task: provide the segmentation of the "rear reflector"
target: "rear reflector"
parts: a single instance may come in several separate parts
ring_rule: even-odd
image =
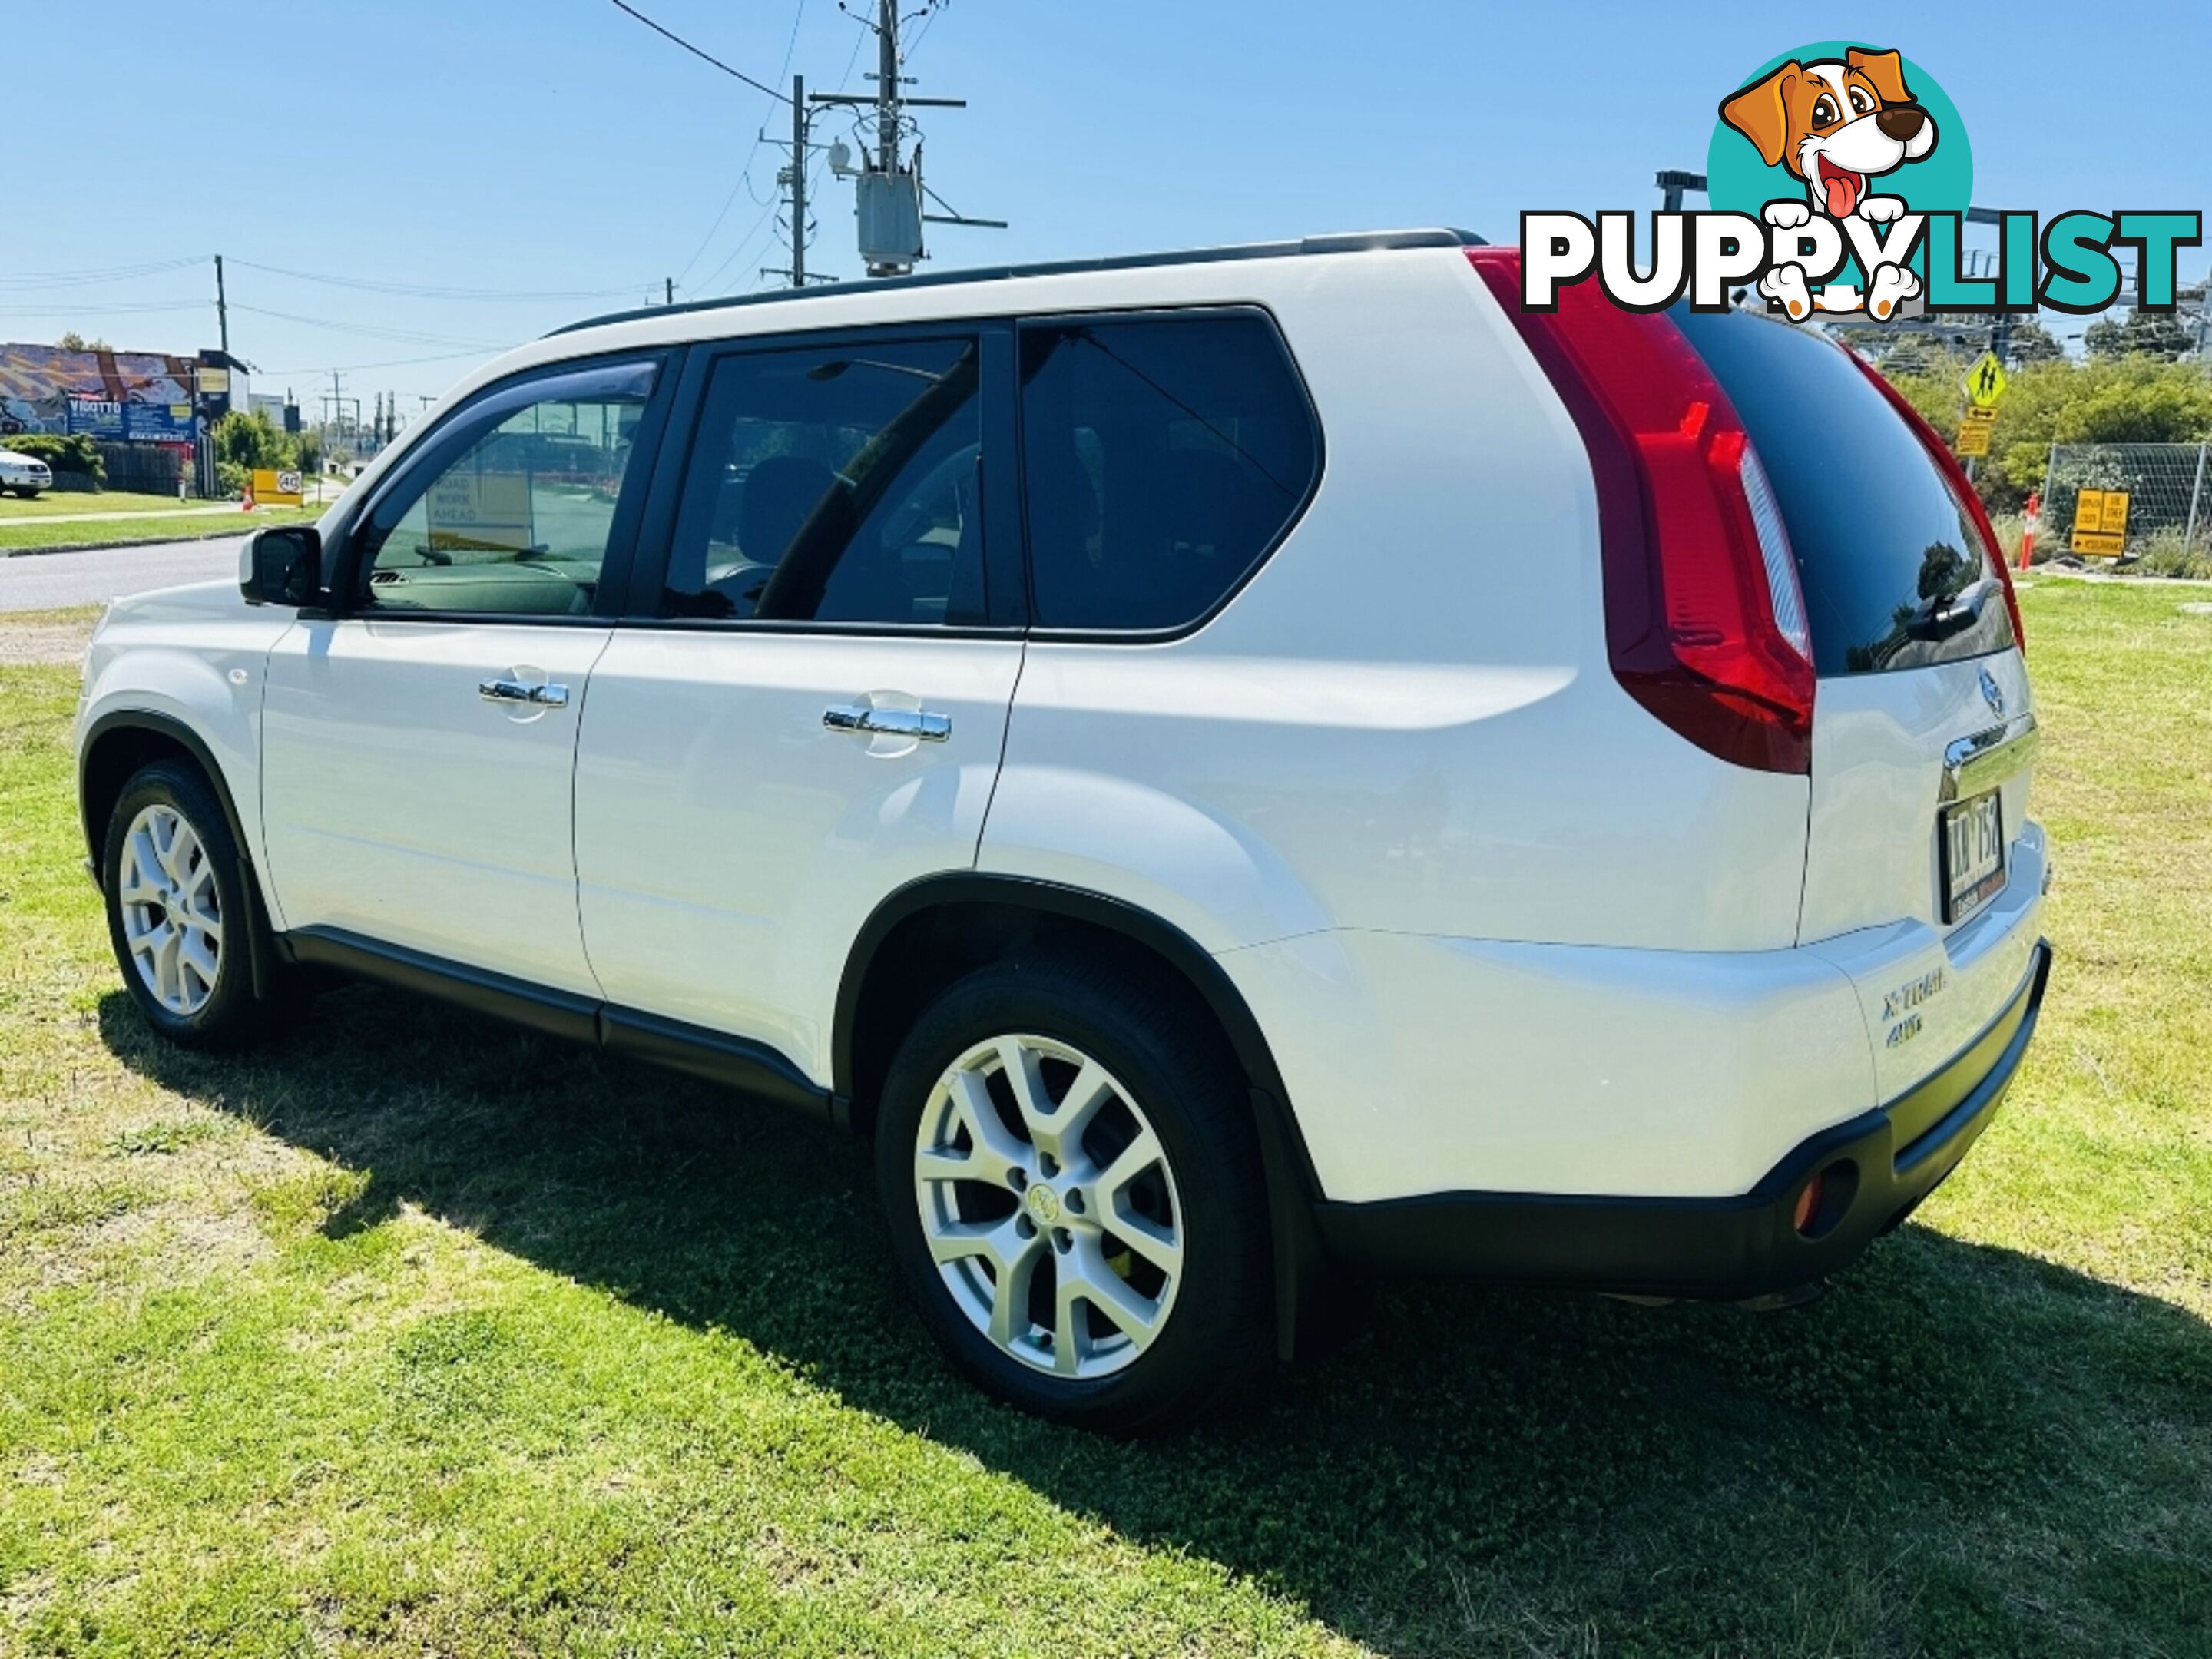
[[[1870,362],[1841,347],[1914,431],[1983,539],[1986,560],[2002,587],[2017,647],[2025,654],[2025,633],[2011,573],[1978,493],[1944,439]]]
[[[1565,402],[1586,444],[1597,489],[1610,664],[1622,688],[1663,723],[1711,754],[1744,767],[1784,773],[1808,774],[1815,678],[1805,607],[1783,517],[1748,436],[1721,386],[1680,330],[1664,314],[1622,310],[1590,283],[1561,289],[1553,313],[1522,311],[1517,249],[1483,247],[1467,253]]]
[[[1817,1174],[1799,1194],[1794,1210],[1793,1224],[1796,1231],[1802,1236],[1810,1236],[1820,1215],[1824,1194],[1825,1174]]]

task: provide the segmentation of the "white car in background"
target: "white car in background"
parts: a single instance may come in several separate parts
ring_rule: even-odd
[[[31,499],[52,487],[52,471],[44,461],[0,448],[0,493],[12,492],[25,499]]]
[[[1284,1354],[1331,1263],[1660,1297],[1792,1300],[1911,1214],[1990,1122],[2034,1029],[2050,959],[2039,930],[2046,843],[2028,799],[2038,732],[2015,609],[1985,516],[1939,438],[1841,346],[1752,312],[1630,313],[1582,285],[1524,314],[1514,252],[1423,231],[872,283],[632,313],[547,337],[496,362],[384,453],[319,526],[265,529],[249,545],[240,582],[118,602],[92,641],[77,732],[82,817],[123,978],[152,1028],[180,1044],[229,1043],[300,1012],[276,993],[295,967],[337,968],[717,1078],[873,1139],[892,1255],[937,1340],[982,1387],[1033,1412],[1109,1430],[1158,1427],[1214,1399],[1269,1346]]]

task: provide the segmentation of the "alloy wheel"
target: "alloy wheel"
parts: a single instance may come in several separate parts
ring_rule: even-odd
[[[1068,1044],[1032,1035],[1006,1035],[973,1046],[940,1075],[922,1112],[913,1156],[918,1209],[930,1255],[963,1315],[1000,1351],[1036,1370],[1073,1380],[1105,1376],[1129,1366],[1156,1341],[1170,1316],[1183,1271],[1184,1220],[1163,1143],[1136,1100],[1102,1064]]]
[[[175,806],[156,802],[143,809],[133,819],[123,844],[117,879],[123,935],[132,963],[149,993],[168,1012],[187,1018],[200,1012],[215,991],[221,969],[224,924],[214,866],[201,836]]]

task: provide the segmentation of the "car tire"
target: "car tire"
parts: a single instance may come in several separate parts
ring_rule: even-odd
[[[931,1334],[958,1368],[989,1395],[1048,1419],[1121,1435],[1170,1428],[1218,1402],[1259,1361],[1273,1312],[1267,1209],[1260,1155],[1243,1075],[1218,1030],[1183,1001],[1119,969],[1066,954],[1040,953],[986,966],[952,985],[916,1020],[890,1064],[876,1123],[876,1170],[898,1261]],[[1016,1286],[1021,1301],[1001,1306],[1000,1285]]]
[[[191,1048],[230,1048],[261,1035],[269,1009],[254,994],[252,961],[260,913],[246,885],[251,878],[216,791],[196,766],[179,759],[150,763],[129,779],[111,812],[103,848],[101,874],[111,942],[127,989],[154,1030],[173,1042]]]

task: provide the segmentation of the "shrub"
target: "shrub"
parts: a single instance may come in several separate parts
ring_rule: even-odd
[[[2158,576],[2212,579],[2212,552],[2201,544],[2185,544],[2181,530],[2170,525],[2149,532],[2142,541],[2136,568],[2144,574]]]
[[[1991,513],[1991,527],[1996,534],[1997,556],[2009,566],[2016,566],[2024,526],[2024,514],[2020,513]]]
[[[19,454],[43,461],[58,475],[70,475],[97,489],[106,481],[105,462],[92,436],[82,434],[67,435],[40,434],[0,438],[0,447]]]
[[[225,499],[242,499],[251,480],[252,468],[242,463],[230,460],[219,460],[216,464],[217,495]]]

